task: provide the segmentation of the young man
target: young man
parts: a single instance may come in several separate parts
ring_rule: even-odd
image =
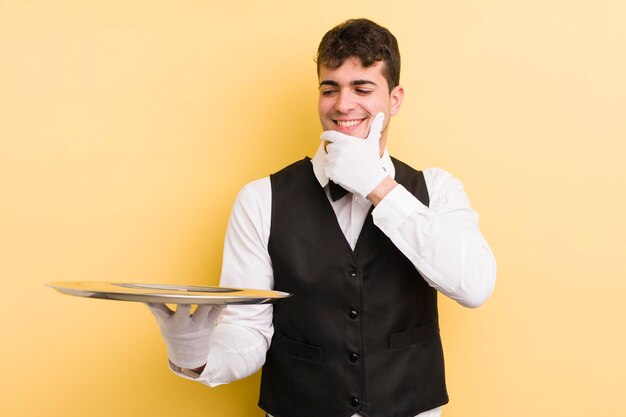
[[[318,49],[319,107],[323,141],[313,159],[305,158],[264,179],[250,183],[241,191],[233,208],[226,237],[221,282],[222,286],[273,289],[290,292],[296,295],[275,305],[215,307],[202,306],[192,315],[182,305],[175,314],[162,305],[151,305],[167,345],[171,368],[181,375],[214,386],[249,376],[263,366],[259,406],[275,417],[339,417],[440,416],[440,407],[448,401],[437,311],[437,290],[468,307],[477,307],[491,295],[495,281],[495,260],[478,227],[477,215],[471,209],[461,183],[442,169],[418,171],[389,156],[386,149],[390,118],[398,113],[405,93],[399,84],[400,58],[395,37],[386,29],[368,20],[357,18],[335,27],[324,36]]]

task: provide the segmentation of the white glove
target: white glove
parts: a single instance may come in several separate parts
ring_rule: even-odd
[[[380,157],[380,140],[384,118],[384,113],[380,112],[375,117],[370,127],[368,137],[364,139],[354,137],[332,130],[324,131],[321,135],[321,139],[328,141],[326,158],[325,171],[327,177],[347,190],[366,198],[388,175],[384,169]]]
[[[175,312],[171,310],[164,304],[157,304],[152,303],[147,304],[157,321],[167,348],[169,360],[180,368],[195,369],[206,364],[209,351],[210,340],[218,319],[225,306],[208,305],[204,304],[198,306],[194,313],[190,316],[190,305],[178,305]]]

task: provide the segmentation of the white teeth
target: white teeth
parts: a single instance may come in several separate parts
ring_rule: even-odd
[[[349,127],[357,125],[359,122],[360,124],[360,120],[353,120],[347,121],[339,120],[338,119],[337,124],[343,127]]]

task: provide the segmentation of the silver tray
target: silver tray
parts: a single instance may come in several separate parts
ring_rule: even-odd
[[[136,283],[112,282],[78,281],[68,281],[66,282],[51,282],[46,285],[65,294],[82,297],[135,302],[179,304],[215,304],[219,305],[234,304],[265,304],[272,303],[291,296],[291,294],[277,291],[207,286]]]

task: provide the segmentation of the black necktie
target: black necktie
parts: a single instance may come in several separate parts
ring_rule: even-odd
[[[348,192],[348,191],[339,185],[332,181],[329,181],[329,190],[332,200],[335,201],[345,196]]]

